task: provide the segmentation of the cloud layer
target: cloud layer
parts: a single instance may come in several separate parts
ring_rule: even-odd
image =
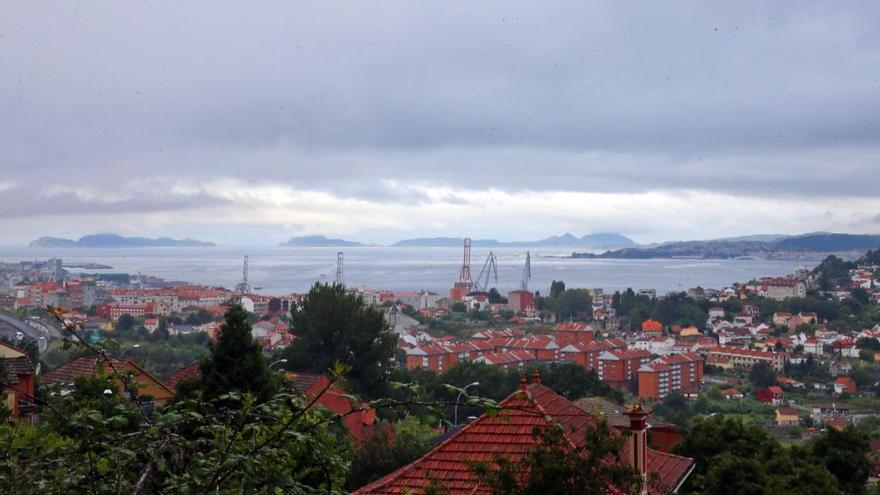
[[[230,244],[281,240],[298,233],[323,233],[382,243],[413,235],[470,235],[508,239],[605,230],[624,232],[643,242],[766,232],[792,233],[815,230],[880,232],[880,196],[874,178],[880,175],[880,33],[877,3],[742,3],[720,6],[697,2],[667,2],[656,5],[508,2],[465,3],[400,1],[377,4],[319,2],[228,4],[188,2],[63,4],[50,8],[27,2],[0,4],[0,221],[5,243],[23,242],[39,234],[72,235],[111,230],[144,235],[193,235]]]

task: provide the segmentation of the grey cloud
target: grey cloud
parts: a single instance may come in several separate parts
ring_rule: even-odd
[[[84,197],[68,191],[52,192],[41,186],[28,185],[9,188],[0,192],[0,216],[5,220],[24,218],[33,218],[49,215],[69,216],[84,215],[115,215],[133,213],[169,212],[232,204],[230,202],[207,194],[203,192],[186,196],[171,195],[164,191],[145,189],[127,197],[111,198],[102,198],[99,191],[95,198]]]
[[[479,202],[457,194],[430,198],[418,186],[445,186],[468,190],[638,192],[693,189],[726,192],[743,196],[877,197],[871,177],[880,172],[880,34],[877,3],[766,2],[718,4],[692,1],[648,4],[562,2],[550,5],[527,2],[446,3],[440,2],[302,3],[203,4],[192,2],[61,4],[49,9],[33,2],[0,4],[0,173],[37,191],[40,183],[113,188],[119,181],[156,177],[191,182],[230,177],[254,183],[277,183],[349,197],[406,204]],[[221,201],[208,195],[172,198],[140,197],[113,206],[66,196],[49,199],[14,191],[0,202],[0,213],[28,215],[198,208]]]

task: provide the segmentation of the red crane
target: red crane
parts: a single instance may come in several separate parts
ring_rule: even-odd
[[[461,268],[459,279],[454,285],[453,289],[450,292],[450,298],[454,300],[459,300],[470,293],[473,285],[470,268],[471,248],[471,238],[465,238],[464,243],[463,262]]]

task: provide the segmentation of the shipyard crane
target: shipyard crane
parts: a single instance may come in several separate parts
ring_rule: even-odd
[[[455,282],[453,288],[450,292],[450,298],[455,301],[457,301],[471,292],[473,285],[470,268],[471,250],[471,238],[465,238],[464,243],[463,260],[458,281]]]
[[[528,287],[531,279],[531,268],[530,253],[528,250],[527,252],[525,264],[523,271],[521,283],[521,289],[527,291],[528,291]]]
[[[497,274],[496,257],[493,252],[490,251],[486,261],[474,283],[474,291],[479,292],[485,292],[489,290],[490,279],[493,279],[495,285],[497,285]]]
[[[243,264],[242,280],[236,287],[236,292],[243,294],[249,293],[251,289],[249,285],[248,277],[249,267],[249,256],[245,254]]]
[[[337,252],[337,259],[336,274],[335,283],[338,285],[343,285],[344,281],[343,274],[344,256],[343,252]]]

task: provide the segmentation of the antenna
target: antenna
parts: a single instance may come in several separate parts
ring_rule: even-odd
[[[243,264],[242,281],[238,284],[236,288],[237,292],[244,294],[250,292],[250,288],[248,279],[249,263],[249,255],[244,256]]]
[[[496,257],[493,252],[490,251],[488,257],[481,270],[474,284],[474,290],[480,292],[486,292],[489,288],[489,283],[490,279],[494,279],[494,284],[497,285],[497,274]]]
[[[337,252],[337,262],[335,283],[338,285],[343,285],[344,280],[343,278],[343,274],[344,252]]]
[[[530,282],[531,278],[531,270],[530,253],[528,250],[527,252],[525,264],[523,271],[521,285],[521,290],[528,290],[528,286]]]

